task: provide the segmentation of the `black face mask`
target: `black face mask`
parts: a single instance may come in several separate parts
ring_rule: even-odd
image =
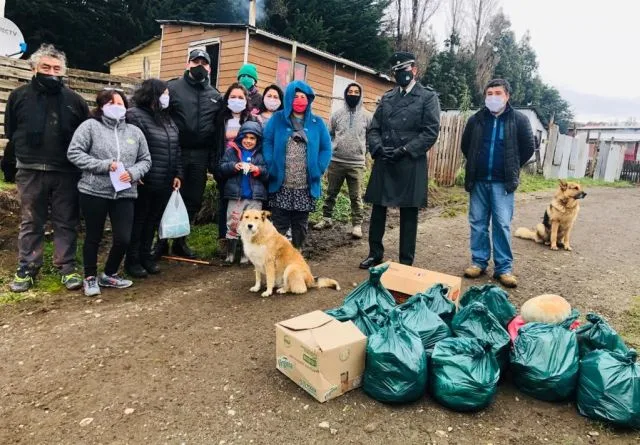
[[[40,73],[36,73],[36,79],[46,90],[51,91],[58,91],[62,86],[62,81],[61,77],[57,76]]]
[[[408,86],[413,78],[413,72],[411,71],[406,71],[402,70],[404,71],[397,71],[394,73],[394,77],[396,81],[397,84],[404,88],[404,87]]]
[[[196,65],[198,66],[191,67],[189,70],[190,74],[196,81],[200,82],[204,81],[207,77],[208,76],[208,72],[205,67],[201,65]]]
[[[346,95],[345,100],[347,104],[350,108],[354,108],[359,104],[361,95]]]

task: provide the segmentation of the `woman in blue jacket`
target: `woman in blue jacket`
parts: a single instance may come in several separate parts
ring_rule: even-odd
[[[311,108],[315,95],[311,87],[303,81],[293,81],[287,86],[284,98],[284,109],[273,114],[264,131],[263,152],[269,171],[269,205],[274,226],[283,235],[291,228],[293,246],[301,250],[307,234],[309,213],[315,210],[315,203],[321,194],[321,179],[331,160],[332,150],[331,138],[324,121],[318,116],[313,114]]]

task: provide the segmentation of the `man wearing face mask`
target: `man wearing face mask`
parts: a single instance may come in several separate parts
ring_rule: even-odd
[[[510,86],[505,79],[493,79],[485,86],[485,107],[469,118],[461,140],[461,149],[466,159],[465,188],[470,194],[469,215],[472,265],[463,271],[467,278],[476,278],[484,274],[491,256],[491,247],[493,243],[494,277],[506,287],[514,288],[518,284],[512,273],[513,254],[511,248],[511,224],[514,208],[514,193],[519,183],[520,168],[531,158],[534,152],[534,141],[530,123],[526,116],[509,106]],[[491,222],[492,244],[489,237],[489,226]]]
[[[62,282],[69,291],[82,287],[82,277],[76,273],[76,243],[79,214],[77,185],[79,178],[79,170],[67,160],[67,151],[72,137],[76,129],[89,115],[89,110],[83,98],[64,85],[62,78],[66,70],[66,56],[52,45],[43,44],[29,59],[34,75],[31,82],[16,89],[9,95],[5,116],[5,133],[12,149],[7,151],[2,165],[6,180],[15,179],[21,203],[21,222],[18,246],[19,267],[10,288],[15,292],[25,292],[33,286],[34,279],[43,263],[44,229],[50,206],[52,223],[54,230],[54,264],[62,275]]]
[[[332,215],[336,200],[344,181],[347,181],[351,206],[352,238],[362,238],[362,230],[361,226],[363,217],[362,184],[365,167],[366,143],[366,132],[372,118],[372,114],[362,107],[363,91],[361,84],[355,82],[348,84],[344,92],[345,106],[331,115],[330,126],[330,132],[333,144],[332,160],[327,171],[328,188],[323,209],[323,219],[312,227],[318,231],[333,225]]]
[[[180,145],[182,153],[183,179],[181,193],[191,221],[195,218],[201,207],[207,176],[207,171],[215,142],[215,124],[217,115],[222,108],[222,98],[217,89],[210,85],[211,60],[209,54],[200,48],[190,52],[187,66],[183,77],[169,81],[170,113],[179,130]],[[173,241],[172,251],[174,255],[195,259],[195,254],[188,246],[184,237]],[[156,258],[168,252],[167,240],[160,240],[154,249]]]
[[[257,87],[258,79],[258,74],[256,66],[252,64],[245,64],[239,69],[237,77],[238,81],[249,93],[248,101],[249,109],[253,115],[259,114],[263,98]]]
[[[387,207],[400,207],[400,233],[399,262],[411,266],[414,260],[419,208],[426,206],[427,194],[427,152],[435,143],[439,133],[440,107],[437,95],[431,88],[425,87],[417,82],[417,69],[414,55],[406,52],[397,52],[392,57],[391,61],[393,73],[398,86],[384,94],[375,113],[367,135],[368,148],[374,161],[371,177],[365,195],[365,201],[372,203],[369,236],[369,256],[360,263],[360,268],[366,269],[383,261],[384,249],[382,241],[385,232]]]

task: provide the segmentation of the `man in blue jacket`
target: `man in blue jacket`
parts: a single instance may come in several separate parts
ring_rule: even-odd
[[[485,106],[471,117],[467,123],[461,140],[461,149],[466,159],[465,188],[470,194],[469,216],[472,265],[463,271],[467,278],[476,278],[485,273],[491,254],[491,243],[489,237],[489,226],[491,222],[493,244],[494,276],[506,287],[515,288],[518,282],[512,273],[513,254],[511,248],[511,224],[514,208],[514,193],[519,183],[520,168],[530,159],[534,151],[534,141],[530,123],[526,116],[511,107],[509,103],[511,89],[509,83],[502,79],[493,79],[485,86]]]

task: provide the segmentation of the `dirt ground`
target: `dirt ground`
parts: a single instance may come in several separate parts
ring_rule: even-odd
[[[253,274],[249,268],[196,267],[179,264],[166,265],[164,275],[137,282],[129,291],[105,291],[100,300],[89,300],[75,293],[35,302],[0,307],[0,444],[126,444],[313,444],[336,443],[379,444],[621,444],[640,443],[640,434],[614,430],[579,416],[573,403],[553,404],[534,400],[517,391],[509,381],[501,384],[495,404],[477,414],[458,414],[443,408],[427,397],[409,406],[389,406],[373,401],[359,389],[321,405],[274,368],[274,323],[301,313],[338,306],[353,285],[367,277],[356,265],[367,253],[366,242],[345,242],[345,246],[312,258],[313,273],[339,279],[344,291],[314,290],[303,296],[275,296],[264,300],[247,291],[253,283]],[[528,298],[548,291],[561,294],[583,313],[593,310],[605,316],[619,330],[632,297],[640,294],[638,234],[640,230],[640,189],[589,189],[574,233],[573,252],[555,252],[523,240],[514,240],[516,272],[521,286],[510,294],[517,306]],[[468,262],[468,228],[465,215],[443,220],[436,209],[421,215],[416,266],[459,275]],[[514,226],[533,226],[540,218],[551,192],[518,196]],[[397,230],[387,231],[387,258],[397,258]],[[321,422],[329,422],[330,430],[318,427]],[[465,280],[462,287],[477,283]]]

